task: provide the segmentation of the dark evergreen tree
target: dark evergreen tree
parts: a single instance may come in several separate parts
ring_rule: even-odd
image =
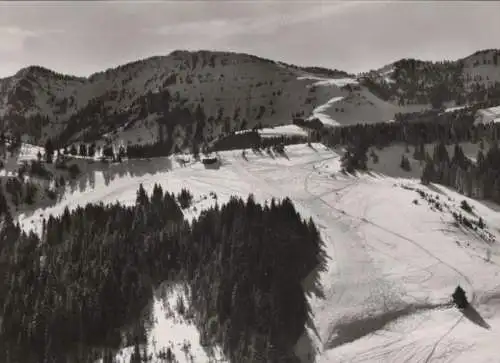
[[[83,157],[86,157],[87,155],[87,145],[82,143],[81,145],[80,143],[79,150],[79,155]]]
[[[115,157],[115,156],[112,145],[106,145],[105,147],[104,145],[102,152],[104,157],[114,159]]]
[[[88,156],[93,157],[95,156],[96,150],[96,144],[94,143],[92,143],[88,149]]]
[[[408,158],[403,154],[400,163],[400,167],[405,171],[409,171],[411,170],[411,166]]]
[[[419,142],[415,149],[413,156],[413,157],[415,160],[424,161],[425,159],[425,146],[423,142]]]
[[[356,145],[353,144],[348,147],[342,158],[341,162],[342,168],[345,172],[352,173],[357,170],[363,171],[367,169],[367,153],[368,149],[366,145],[360,143]]]
[[[191,205],[193,199],[193,195],[187,189],[183,188],[182,189],[177,198],[180,206],[183,209],[189,208]]]
[[[453,300],[457,306],[461,309],[466,308],[468,304],[468,303],[465,292],[460,286],[457,286],[457,287],[452,295]]]
[[[49,139],[48,138],[45,144],[45,161],[50,164],[53,160],[54,148],[51,140]]]
[[[426,162],[425,166],[423,170],[421,178],[421,182],[425,185],[426,185],[434,181],[435,169],[433,161],[429,158]]]
[[[145,343],[146,325],[150,319],[147,307],[153,298],[152,292],[162,284],[183,281],[191,291],[189,309],[194,311],[193,320],[207,345],[218,344],[232,361],[251,362],[258,360],[297,362],[294,351],[295,343],[302,334],[310,311],[301,283],[312,270],[325,268],[326,258],[319,232],[312,221],[302,221],[290,200],[274,201],[264,206],[257,204],[251,196],[245,201],[233,197],[227,204],[206,210],[191,223],[186,222],[173,194],[165,192],[156,184],[150,198],[141,184],[138,191],[136,205],[128,207],[118,205],[89,205],[70,211],[66,208],[60,217],[51,217],[43,223],[42,239],[33,234],[27,235],[15,225],[0,192],[0,213],[5,214],[3,227],[0,231],[0,271],[5,278],[0,281],[0,305],[3,309],[0,350],[9,353],[11,361],[30,363],[45,362],[49,356],[55,361],[76,361],[89,362],[101,357],[107,362],[120,346],[122,335],[129,336],[126,340],[134,346],[133,361],[148,355],[140,346]]]

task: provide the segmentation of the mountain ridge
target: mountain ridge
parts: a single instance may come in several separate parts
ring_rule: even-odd
[[[420,112],[443,103],[453,106],[476,101],[489,96],[488,90],[494,86],[494,92],[500,92],[499,50],[482,50],[455,61],[434,62],[401,59],[380,69],[355,75],[340,70],[309,66],[299,66],[244,53],[202,50],[194,51],[176,50],[165,56],[154,56],[128,63],[83,77],[62,74],[41,66],[29,66],[21,69],[15,75],[0,79],[0,120],[3,130],[25,135],[26,140],[40,144],[49,138],[58,140],[62,144],[77,141],[95,141],[111,135],[113,139],[129,144],[152,143],[164,135],[172,140],[172,145],[182,149],[192,143],[191,136],[196,133],[195,110],[201,110],[199,116],[204,119],[198,133],[206,141],[237,130],[259,126],[272,126],[291,123],[294,117],[314,118],[318,112],[327,115],[333,125],[371,122],[390,121],[398,113]],[[474,88],[478,83],[484,88],[479,96]],[[177,108],[179,116],[184,108],[184,116],[173,117]],[[473,93],[474,99],[466,98]]]
[[[104,70],[94,72],[86,76],[79,76],[69,73],[58,72],[57,70],[41,65],[31,64],[21,68],[14,74],[0,77],[0,81],[15,76],[22,71],[29,69],[39,69],[45,71],[64,77],[68,77],[76,79],[88,79],[111,70],[113,70],[149,60],[161,58],[177,53],[222,53],[246,55],[257,58],[261,60],[266,60],[275,63],[302,69],[309,69],[316,68],[328,71],[332,70],[342,72],[348,75],[357,75],[370,72],[371,71],[380,71],[402,60],[413,60],[426,63],[447,62],[456,62],[487,53],[492,52],[500,54],[500,48],[484,48],[476,51],[466,56],[454,59],[445,59],[437,61],[411,57],[405,57],[399,58],[380,67],[374,68],[363,72],[353,73],[326,66],[301,65],[278,60],[272,60],[268,58],[243,52],[220,51],[203,49],[195,50],[188,50],[178,49],[164,55],[153,55],[135,60],[128,61],[119,65],[108,67]]]

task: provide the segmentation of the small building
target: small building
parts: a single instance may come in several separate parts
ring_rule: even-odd
[[[205,168],[210,169],[218,169],[220,166],[220,161],[218,157],[206,157],[202,159],[202,163],[204,164]]]

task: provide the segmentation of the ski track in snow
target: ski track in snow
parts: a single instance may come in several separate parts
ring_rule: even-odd
[[[218,195],[219,204],[225,202],[234,194],[245,198],[252,192],[259,201],[290,196],[302,218],[312,217],[320,230],[329,259],[328,269],[320,276],[326,299],[311,298],[314,324],[320,338],[314,340],[320,353],[319,362],[440,362],[449,360],[483,362],[492,361],[494,344],[488,345],[483,357],[467,348],[469,335],[493,342],[490,331],[480,330],[449,304],[449,298],[458,281],[464,286],[473,305],[490,297],[500,296],[499,287],[494,281],[500,269],[494,260],[484,268],[476,254],[455,245],[453,237],[429,231],[429,223],[444,223],[444,217],[410,203],[418,194],[394,186],[395,179],[366,175],[356,177],[339,174],[339,156],[319,143],[312,146],[300,145],[286,147],[287,157],[247,152],[248,161],[242,159],[241,151],[221,152],[223,164],[219,170],[208,170],[198,163],[137,177],[115,177],[109,186],[104,186],[100,177],[95,178],[95,189],[68,195],[56,206],[34,212],[30,217],[20,216],[19,220],[24,229],[40,228],[40,214],[47,218],[48,214],[61,214],[65,206],[72,208],[92,202],[113,202],[134,203],[136,190],[141,182],[149,193],[156,182],[165,189],[177,193],[183,187],[191,188],[195,196],[213,191]],[[194,362],[206,362],[206,357],[199,356]],[[185,214],[194,216],[200,211],[189,210]],[[394,213],[388,206],[402,209]]]
[[[340,125],[338,122],[333,119],[328,115],[327,111],[334,106],[334,104],[345,98],[341,96],[338,97],[334,97],[332,98],[327,102],[317,107],[312,111],[312,116],[309,118],[317,118],[326,126],[336,126]]]

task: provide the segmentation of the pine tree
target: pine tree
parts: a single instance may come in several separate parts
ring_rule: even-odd
[[[413,153],[413,158],[416,160],[422,161],[425,160],[425,147],[423,142],[420,142],[415,148],[414,155]]]
[[[465,292],[460,286],[457,286],[457,287],[452,295],[453,300],[457,305],[460,308],[465,308],[467,305],[468,304]]]
[[[84,143],[80,144],[79,151],[80,156],[85,157],[87,156],[87,147]]]
[[[136,205],[140,205],[145,206],[149,204],[149,199],[147,194],[144,188],[142,183],[141,183],[138,190],[136,200]]]
[[[428,159],[426,162],[425,166],[422,173],[421,180],[422,184],[427,185],[432,182],[434,181],[435,174],[434,165],[433,161]]]
[[[400,163],[400,167],[405,171],[411,171],[411,166],[409,161],[407,157],[403,154]]]
[[[49,139],[48,139],[45,144],[45,161],[50,164],[53,160],[54,148],[51,140]]]
[[[88,156],[93,158],[95,156],[96,150],[96,145],[97,144],[93,143],[88,147]]]

